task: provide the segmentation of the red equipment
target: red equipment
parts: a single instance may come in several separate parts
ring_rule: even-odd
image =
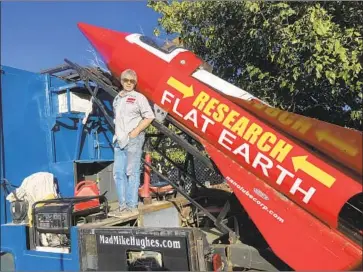
[[[75,195],[76,197],[85,196],[98,196],[100,193],[97,183],[94,181],[87,180],[79,182],[75,188]],[[87,201],[75,204],[74,209],[76,211],[81,211],[100,207],[100,202],[98,198]]]
[[[150,168],[148,165],[145,165],[144,180],[143,186],[139,188],[139,196],[143,198],[144,200],[144,204],[149,204],[151,203],[150,190],[151,169]],[[145,157],[145,161],[149,164],[151,164],[151,155],[148,153],[146,153]]]
[[[204,69],[204,62],[191,52],[143,35],[124,33],[82,23],[77,25],[90,42],[102,56],[108,68],[117,79],[122,71],[129,68],[135,70],[138,76],[138,90],[163,109],[199,139],[212,159],[217,165],[237,197],[274,252],[294,270],[354,270],[362,263],[362,245],[354,237],[359,237],[359,228],[350,233],[341,217],[347,206],[347,202],[360,195],[362,190],[361,178],[362,174],[362,133],[303,116],[273,108],[247,92],[221,79]]]
[[[139,189],[139,196],[144,199],[143,200],[144,204],[150,204],[151,202],[151,198],[154,197],[158,197],[163,196],[170,193],[171,195],[174,191],[174,189],[171,185],[167,184],[159,187],[150,185],[151,175],[151,170],[149,166],[145,165],[144,179],[144,183]],[[151,155],[147,152],[145,156],[145,161],[149,164],[151,164]]]

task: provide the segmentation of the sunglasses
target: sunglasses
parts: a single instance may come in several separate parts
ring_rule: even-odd
[[[127,83],[136,84],[136,80],[132,79],[129,79],[125,78],[121,80],[125,83]]]

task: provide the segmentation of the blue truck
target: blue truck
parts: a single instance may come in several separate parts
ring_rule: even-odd
[[[6,66],[1,66],[0,119],[0,158],[1,190],[0,194],[1,234],[1,271],[36,270],[68,271],[73,270],[142,270],[225,271],[238,268],[242,269],[265,270],[288,269],[287,265],[272,253],[268,246],[227,186],[223,187],[223,178],[183,127],[155,105],[153,107],[157,117],[153,124],[154,131],[147,134],[145,153],[157,154],[159,159],[151,162],[144,159],[142,180],[149,175],[152,201],[147,197],[140,197],[140,215],[110,216],[109,212],[115,205],[117,198],[112,177],[113,151],[112,144],[113,130],[112,101],[119,87],[108,73],[96,67],[82,67],[66,59],[63,65],[37,73]],[[44,195],[55,190],[52,198]],[[243,225],[243,234],[239,229]],[[84,188],[79,186],[88,183]]]

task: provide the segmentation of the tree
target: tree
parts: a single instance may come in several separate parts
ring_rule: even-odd
[[[283,2],[245,1],[238,2],[226,1],[149,1],[149,6],[161,14],[158,28],[154,30],[156,35],[164,34],[178,34],[187,48],[212,65],[214,74],[246,90],[275,107],[301,114],[339,125],[362,130],[363,48],[363,2]]]

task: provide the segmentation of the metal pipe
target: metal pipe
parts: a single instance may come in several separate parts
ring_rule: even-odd
[[[144,182],[141,191],[140,195],[143,199],[144,204],[149,205],[147,204],[151,204],[150,189],[151,171],[150,166],[149,168],[146,164],[145,166],[144,177]],[[151,164],[151,156],[149,152],[147,152],[145,156],[145,161]]]

